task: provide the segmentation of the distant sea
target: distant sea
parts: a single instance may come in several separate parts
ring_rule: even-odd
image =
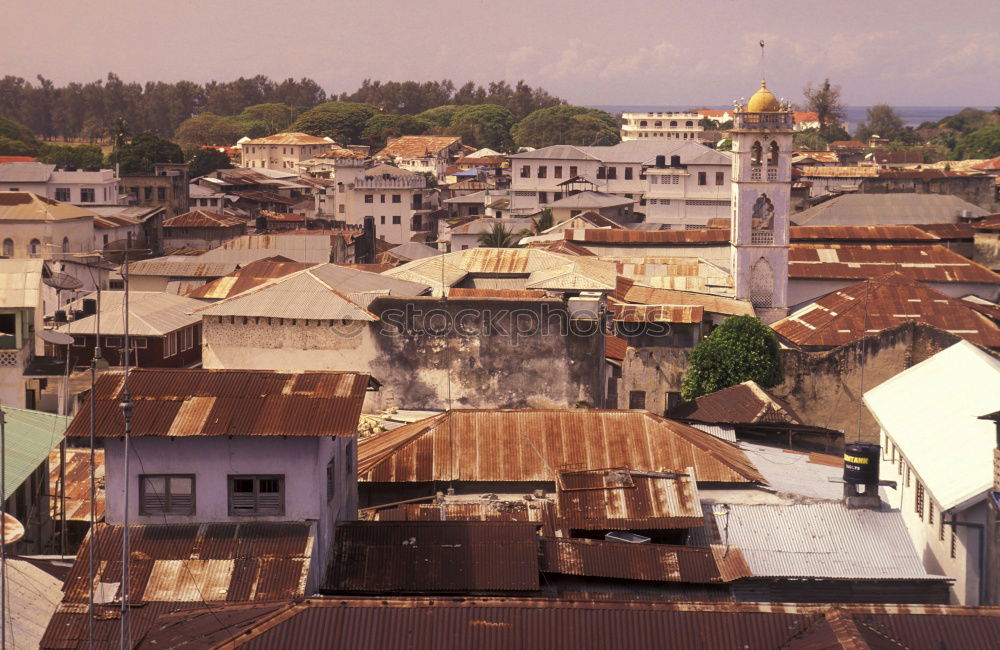
[[[893,106],[894,110],[900,115],[906,125],[915,127],[926,121],[937,121],[959,112],[966,107],[960,106]],[[613,114],[625,112],[674,111],[683,111],[691,109],[691,105],[683,106],[678,105],[670,106],[620,105],[596,105],[592,108],[597,108]],[[849,130],[853,133],[858,123],[865,120],[867,111],[870,106],[850,106],[845,109],[846,120],[849,124]],[[720,106],[708,106],[705,108],[722,109],[732,109],[732,104]],[[976,108],[989,111],[995,107],[980,107]]]

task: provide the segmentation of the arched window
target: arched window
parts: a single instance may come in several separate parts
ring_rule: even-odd
[[[689,120],[687,121],[686,122],[686,126],[689,127],[693,127],[694,125],[693,121]]]
[[[641,127],[645,127],[647,126],[647,122],[646,120],[642,120],[639,122],[639,126]]]
[[[751,160],[752,164],[759,165],[762,161],[762,147],[759,141],[755,141],[751,148]]]
[[[676,127],[677,125],[677,121],[675,120],[673,121],[671,121],[670,124],[671,127]]]
[[[769,165],[774,166],[778,166],[779,154],[779,148],[776,142],[772,141],[769,146]]]
[[[28,252],[30,257],[39,257],[41,253],[41,242],[37,239],[32,239],[29,244],[28,248]]]
[[[657,127],[662,127],[662,121],[655,121],[654,126]]]
[[[752,230],[757,231],[765,230],[769,231],[774,229],[774,205],[766,194],[762,194],[755,202],[752,209]]]
[[[70,242],[68,237],[64,237],[62,243],[62,252],[65,253],[69,253],[70,251]]]
[[[750,298],[751,304],[755,307],[771,307],[773,303],[774,285],[774,276],[772,268],[768,261],[763,256],[756,261],[750,271]]]
[[[3,242],[2,249],[2,253],[4,257],[8,258],[12,258],[14,254],[14,243],[12,239],[6,238]]]

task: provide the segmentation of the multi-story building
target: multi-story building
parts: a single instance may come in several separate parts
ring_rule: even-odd
[[[66,254],[92,251],[94,243],[94,213],[87,209],[70,204],[60,202],[26,191],[0,192],[0,254],[7,258],[37,258],[50,259],[60,257]]]
[[[121,193],[120,181],[110,169],[94,170],[58,169],[55,165],[36,162],[9,162],[0,164],[0,191],[18,191],[31,192],[37,195],[58,201],[83,206],[112,206],[125,204],[127,197]]]
[[[698,140],[699,134],[704,130],[700,123],[701,116],[693,112],[682,112],[661,111],[657,112],[627,112],[622,114],[621,141],[652,139]]]
[[[402,169],[417,172],[430,172],[440,181],[444,179],[446,170],[463,152],[461,138],[453,136],[437,136],[407,135],[389,141],[386,147],[374,157],[390,161]]]
[[[586,146],[556,145],[511,156],[511,215],[531,214],[550,204],[579,191],[592,190],[636,200],[635,212],[644,216],[646,221],[666,224],[671,228],[703,228],[709,219],[729,216],[731,156],[692,141],[665,139],[625,141],[613,146]]]
[[[299,163],[331,149],[335,144],[333,140],[327,137],[320,137],[298,132],[276,134],[243,142],[241,149],[241,167],[250,168],[261,168],[296,171]]]

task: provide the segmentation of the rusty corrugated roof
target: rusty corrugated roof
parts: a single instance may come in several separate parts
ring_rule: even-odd
[[[66,519],[70,521],[84,521],[89,522],[91,514],[90,481],[90,449],[66,448],[65,480],[66,484],[65,499]],[[60,454],[58,448],[49,454],[49,471],[50,509],[53,519],[58,520],[62,500],[59,485],[61,476],[60,467]],[[103,520],[105,512],[105,453],[103,449],[95,449],[95,501],[94,516],[96,521]]]
[[[912,245],[904,246],[882,245],[792,244],[789,251],[789,277],[797,279],[862,279],[873,278],[891,271],[898,271],[913,279],[928,282],[960,282],[983,283],[1000,285],[1000,276],[981,265],[941,245]]]
[[[705,311],[712,313],[736,315],[755,315],[752,306],[749,301],[681,290],[655,288],[636,285],[628,288],[622,299],[628,303],[651,304],[698,305]]]
[[[627,342],[622,338],[612,335],[605,335],[605,354],[607,358],[620,362],[624,360],[628,346]]]
[[[389,157],[416,158],[427,157],[436,155],[442,150],[461,142],[458,136],[436,136],[414,135],[404,135],[390,141],[385,148],[378,153],[375,157]]]
[[[849,343],[862,337],[912,321],[927,324],[954,334],[978,345],[1000,349],[1000,327],[969,302],[952,298],[898,272],[891,272],[866,281],[853,284],[828,294],[772,325],[775,332],[788,341],[803,347],[833,347]]]
[[[557,524],[560,528],[572,530],[650,530],[690,528],[705,525],[693,470],[689,468],[682,474],[654,472],[614,468],[582,471],[562,471],[558,473],[557,490]]]
[[[879,240],[900,242],[905,241],[921,241],[938,239],[923,226],[907,225],[806,225],[806,226],[790,226],[790,241],[812,241],[821,240],[838,242]]]
[[[539,587],[538,562],[538,540],[535,524],[504,521],[358,521],[339,523],[336,529],[325,590],[337,592],[389,593],[426,593],[430,592],[477,593],[492,591],[536,591]]]
[[[317,265],[313,263],[296,262],[281,256],[273,256],[252,262],[228,275],[196,288],[188,293],[187,297],[202,299],[221,300],[263,284],[269,280],[282,277]]]
[[[368,510],[361,514],[369,521],[489,521],[534,522],[542,524],[551,501],[538,499],[512,501],[499,499],[475,502],[459,502],[445,501],[438,503],[412,503]]]
[[[491,298],[515,300],[522,300],[545,299],[547,293],[543,290],[488,289],[482,288],[468,288],[457,287],[449,289],[448,293],[448,298]]]
[[[334,146],[334,143],[324,137],[315,136],[300,132],[285,132],[259,138],[253,139],[243,144],[244,148],[248,145],[325,145],[329,147]]]
[[[707,423],[754,423],[769,422],[801,424],[800,418],[790,406],[774,397],[750,379],[739,384],[698,397],[693,401],[682,404],[668,412],[671,417],[694,420]]]
[[[972,223],[965,222],[954,223],[922,224],[916,227],[932,236],[933,238],[941,240],[973,240],[975,231]]]
[[[704,310],[701,305],[646,304],[641,305],[627,304],[612,304],[611,308],[612,320],[621,322],[644,323],[660,322],[673,323],[700,323],[703,318]]]
[[[347,372],[286,372],[249,370],[159,369],[143,368],[130,371],[129,388],[134,402],[131,436],[354,436],[369,379],[367,374]],[[96,387],[96,436],[101,437],[117,437],[123,435],[123,417],[119,403],[123,390],[123,374],[117,370],[100,375]],[[90,404],[87,400],[67,429],[66,436],[89,436]]]
[[[374,482],[409,482],[438,480],[535,482],[556,480],[555,472],[560,469],[588,469],[616,467],[670,471],[693,467],[698,481],[732,483],[764,483],[763,477],[740,448],[689,426],[642,411],[565,409],[539,410],[494,409],[490,410],[452,410],[361,441],[359,445],[359,479]]]
[[[724,244],[729,242],[729,231],[720,229],[690,230],[688,231],[674,230],[645,231],[625,229],[567,229],[564,233],[564,239],[573,242],[619,244],[661,244],[674,243],[697,244]]]
[[[194,210],[165,220],[162,224],[164,228],[230,228],[247,224],[245,220],[238,218],[203,210]]]

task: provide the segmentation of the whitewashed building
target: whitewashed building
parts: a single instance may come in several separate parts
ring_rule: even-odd
[[[621,117],[622,122],[620,134],[622,141],[652,139],[697,140],[700,133],[704,130],[700,123],[701,116],[693,112],[682,112],[659,111],[655,112],[624,112]]]
[[[241,149],[241,167],[296,171],[301,162],[331,149],[335,143],[330,138],[314,136],[297,132],[289,132],[253,139],[243,143]]]
[[[92,170],[60,169],[55,165],[36,162],[10,162],[0,164],[0,191],[14,191],[31,192],[37,195],[58,201],[83,206],[108,206],[123,205],[127,203],[127,198],[121,191],[120,180],[111,169]]]

